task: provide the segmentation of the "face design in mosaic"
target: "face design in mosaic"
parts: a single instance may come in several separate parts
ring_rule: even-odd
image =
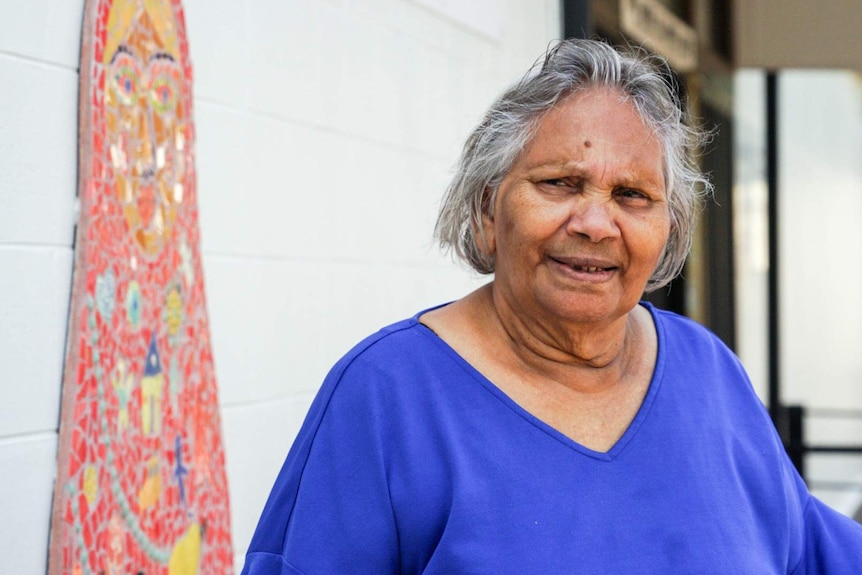
[[[104,95],[107,141],[114,192],[121,205],[130,234],[146,256],[156,256],[169,238],[184,196],[185,152],[189,128],[187,105],[183,98],[185,78],[177,57],[176,37],[168,22],[156,20],[162,15],[156,10],[138,10],[134,16],[130,10],[116,5],[113,21],[109,16],[108,26],[124,27],[125,22],[131,15],[132,21],[123,37],[109,43],[103,57],[107,75]]]
[[[49,566],[51,575],[231,573],[233,562],[223,444],[201,269],[194,172],[191,73],[180,0],[87,0],[81,70],[81,215],[77,231],[75,272],[63,393]]]

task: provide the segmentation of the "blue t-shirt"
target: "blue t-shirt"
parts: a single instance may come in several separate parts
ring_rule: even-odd
[[[248,552],[243,574],[458,574],[743,574],[862,573],[862,527],[812,498],[790,463],[771,422],[736,357],[711,333],[687,319],[648,306],[658,330],[658,356],[647,396],[624,436],[605,454],[585,448],[524,410],[475,369],[415,317],[390,326],[363,341],[337,363],[325,381],[275,483]]]

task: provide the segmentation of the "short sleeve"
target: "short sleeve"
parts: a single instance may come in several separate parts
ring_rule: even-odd
[[[792,575],[850,575],[862,573],[862,525],[830,508],[814,497],[809,495],[808,503],[804,512],[804,550],[802,559]]]
[[[359,367],[351,366],[343,371],[336,369],[330,374],[318,395],[277,479],[249,548],[243,574],[326,575],[341,573],[385,575],[398,572],[398,538],[389,494],[384,457],[385,437],[383,422],[385,409],[361,381],[369,374]]]

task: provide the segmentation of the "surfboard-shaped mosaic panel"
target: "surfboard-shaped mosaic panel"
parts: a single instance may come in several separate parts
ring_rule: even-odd
[[[186,575],[232,572],[229,507],[220,419],[202,273],[196,199],[192,102],[192,72],[180,0],[86,0],[80,74],[79,215],[63,392],[49,562],[51,575],[153,574]]]

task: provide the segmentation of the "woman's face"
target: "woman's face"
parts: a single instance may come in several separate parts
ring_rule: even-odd
[[[636,305],[664,249],[669,233],[669,215],[664,178],[662,149],[652,130],[648,128],[632,105],[624,101],[619,92],[604,88],[592,88],[567,98],[544,116],[534,137],[500,185],[494,204],[493,216],[483,217],[487,248],[496,255],[495,288],[515,311],[536,319],[544,318],[587,323],[608,322],[624,316]]]

